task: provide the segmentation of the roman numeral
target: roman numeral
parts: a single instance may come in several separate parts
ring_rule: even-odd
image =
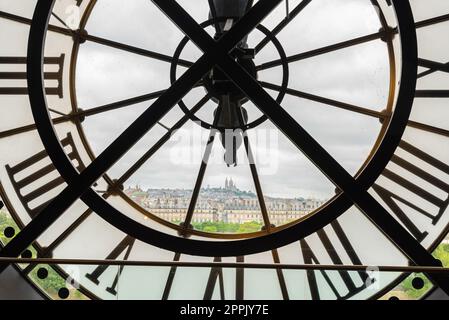
[[[106,258],[108,260],[116,259],[124,252],[125,252],[123,260],[128,260],[130,254],[132,250],[133,246],[135,242],[135,239],[129,236],[126,236],[111,252]],[[99,279],[102,275],[110,266],[106,265],[101,265],[96,268],[92,273],[88,273],[84,276],[90,280],[97,285],[100,283]],[[124,267],[125,266],[121,265],[113,281],[112,285],[106,288],[106,291],[114,295],[118,295],[117,294],[116,288]]]
[[[22,204],[31,217],[34,218],[40,211],[52,199],[45,195],[60,186],[66,181],[58,174],[56,178],[45,179],[45,177],[51,177],[57,171],[45,150],[43,150],[13,166],[6,165],[6,170],[17,195]],[[70,132],[61,142],[62,146],[66,149],[68,156],[74,163],[80,172],[84,168]],[[35,183],[41,179],[48,182],[40,184]]]
[[[431,220],[433,226],[437,223],[447,208],[449,203],[449,185],[438,177],[431,174],[428,168],[438,169],[439,171],[449,175],[449,166],[405,141],[401,141],[399,148],[407,152],[425,163],[425,166],[420,167],[397,155],[393,155],[392,162],[404,169],[408,173],[425,181],[448,195],[447,199],[441,199],[418,185],[419,181],[415,183],[404,177],[386,168],[382,175],[410,192],[410,197],[417,200],[412,202],[380,185],[374,184],[373,189],[409,231],[414,236],[421,242],[429,233],[420,230],[403,209],[398,205],[397,201],[419,213],[423,216]],[[423,200],[435,206],[436,212],[432,213],[422,207]]]
[[[218,282],[220,293],[220,299],[225,301],[225,294],[223,273],[223,269],[220,267],[211,268],[203,300],[211,300],[218,280]],[[235,300],[244,300],[244,268],[236,268],[236,287]],[[242,263],[244,262],[244,256],[239,256],[235,261]],[[214,258],[214,262],[222,262],[221,258],[218,257]]]
[[[418,78],[422,78],[427,76],[436,72],[440,72],[449,73],[449,63],[443,63],[421,58],[419,58],[418,61],[419,66],[429,69],[422,72],[417,75]],[[416,90],[415,97],[420,98],[449,98],[449,90]]]
[[[418,61],[419,66],[426,68],[428,68],[429,69],[425,71],[418,74],[418,78],[421,78],[431,74],[438,71],[448,73],[449,71],[449,63],[442,63],[430,60],[419,58]]]
[[[203,299],[206,300],[211,300],[216,286],[218,281],[220,293],[220,299],[225,301],[225,292],[224,283],[223,268],[219,267],[212,267],[209,275],[204,294]],[[236,268],[236,285],[235,300],[244,300],[244,268]],[[168,300],[170,295],[171,290],[176,274],[178,267],[176,266],[172,266],[169,273],[164,290],[162,297],[162,300]],[[180,261],[181,255],[180,253],[175,253],[173,260],[175,262]],[[244,263],[244,256],[240,256],[236,258],[237,263],[238,262]],[[222,261],[220,257],[215,257],[213,262],[220,262]]]
[[[312,299],[315,300],[320,300],[321,292],[324,288],[318,285],[317,276],[317,272],[320,272],[325,281],[334,294],[339,299],[346,299],[360,292],[366,287],[367,273],[365,272],[357,272],[362,284],[357,284],[354,279],[348,271],[338,271],[338,274],[344,285],[346,290],[339,289],[329,276],[328,271],[321,270],[317,271],[313,270],[307,270],[306,272]],[[355,265],[362,265],[361,261],[357,255],[347,236],[343,230],[339,222],[336,220],[330,224],[341,245],[344,249],[351,262]],[[325,249],[326,254],[326,258],[330,258],[333,264],[340,265],[344,264],[341,257],[340,257],[336,248],[332,243],[328,235],[324,229],[322,229],[316,233]],[[320,260],[318,256],[318,250],[313,251],[312,249],[305,239],[301,239],[300,244],[303,258],[305,264],[321,264]]]
[[[47,67],[58,68],[58,71],[44,71],[44,79],[51,81],[51,85],[46,85],[45,90],[47,95],[56,95],[60,98],[63,98],[63,80],[62,82],[64,61],[65,55],[63,53],[58,57],[44,57],[44,68]],[[17,71],[0,71],[0,80],[23,80],[24,84],[22,86],[12,87],[0,87],[0,95],[28,95],[28,88],[26,83],[27,77],[26,71],[15,72]],[[0,65],[22,65],[24,71],[26,68],[27,57],[0,57]],[[52,84],[56,80],[57,85]]]

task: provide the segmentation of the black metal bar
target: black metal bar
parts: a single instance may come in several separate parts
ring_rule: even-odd
[[[284,300],[289,300],[289,295],[285,279],[284,274],[282,269],[276,269],[276,271],[279,283],[282,296]],[[280,259],[279,254],[277,249],[275,249],[271,251],[274,263],[276,264],[280,264]]]
[[[167,90],[163,89],[165,90],[161,90],[127,99],[110,103],[104,105],[91,108],[87,109],[80,110],[74,113],[67,115],[71,118],[75,118],[75,117],[79,118],[91,116],[106,112],[115,110],[129,106],[138,104],[139,103],[149,101],[158,98]]]
[[[57,140],[53,139],[54,133],[53,129],[45,130],[52,126],[48,118],[47,110],[40,108],[33,108],[33,117],[40,119],[48,119],[41,126],[40,134],[46,131],[49,135],[45,141],[46,148],[60,151],[51,155],[53,161],[60,159],[64,164],[65,178],[70,179],[70,184],[59,194],[14,238],[0,251],[0,256],[16,257],[25,249],[72,205],[81,196],[82,200],[94,207],[104,203],[90,201],[93,196],[98,197],[89,187],[131,147],[167,113],[202,77],[209,70],[216,64],[216,51],[229,52],[244,37],[257,26],[260,21],[273,10],[281,0],[262,0],[229,32],[216,44],[206,33],[204,37],[204,31],[176,2],[158,0],[159,6],[163,6],[166,12],[180,20],[180,24],[188,28],[192,25],[201,31],[199,35],[202,40],[211,41],[210,50],[205,54],[191,67],[155,102],[140,116],[108,147],[84,170],[79,175],[74,167],[67,163],[67,159]],[[42,50],[43,39],[47,28],[46,23],[47,19],[41,12],[50,12],[52,3],[39,1],[36,6],[35,13],[43,21],[35,19],[36,23],[31,27],[28,49],[28,82],[35,84],[30,91],[30,99],[41,100],[45,101],[42,90],[43,81],[41,73],[42,65],[34,62],[41,60],[42,53],[35,55]],[[0,268],[2,272],[8,266],[3,264]]]
[[[220,33],[221,31],[219,23],[217,16],[217,13],[215,5],[214,0],[208,0],[209,5],[210,9],[210,11],[214,24],[214,28],[215,26],[216,33]]]
[[[18,134],[36,130],[36,124],[31,124],[7,130],[5,130],[0,132],[0,139]],[[68,116],[62,116],[52,119],[53,124],[57,124],[65,122],[70,121],[70,117]]]
[[[416,28],[420,28],[430,26],[435,24],[444,22],[449,21],[449,14],[444,14],[446,15],[443,15],[427,19],[417,22],[415,25]]]
[[[211,268],[208,280],[206,285],[206,289],[203,298],[203,300],[212,300],[212,297],[218,280],[219,284],[220,296],[221,300],[225,300],[224,284],[222,268]],[[219,257],[215,257],[213,261],[214,263],[217,262],[221,262],[221,258]]]
[[[288,24],[290,22],[301,12],[306,8],[308,4],[310,4],[312,0],[304,0],[296,6],[280,23],[273,28],[271,32],[273,36],[275,36],[285,28]],[[270,41],[269,37],[265,36],[256,46],[255,49],[256,53],[260,52]]]
[[[434,70],[436,70],[444,72],[449,73],[449,64],[445,64],[438,62],[433,61],[425,59],[419,58],[418,60],[418,64],[419,66],[428,68]]]
[[[82,39],[117,49],[125,51],[139,55],[151,58],[165,62],[172,63],[174,59],[172,56],[167,55],[141,48],[125,44],[107,39],[87,34],[78,34]],[[178,59],[177,64],[184,67],[191,67],[193,64],[193,62],[182,59]]]
[[[338,50],[352,46],[379,39],[385,34],[385,31],[379,31],[379,32],[345,41],[339,43],[309,51],[288,57],[288,62],[298,61],[309,58],[326,53]],[[440,16],[420,21],[415,23],[416,29],[429,26],[447,21],[449,21],[449,14]],[[281,65],[281,60],[275,60],[256,66],[257,70],[262,70],[273,67]],[[393,31],[397,34],[397,29]]]
[[[246,131],[242,132],[245,149],[247,156],[251,173],[256,191],[256,193],[261,211],[265,227],[267,232],[270,232],[271,224],[268,213],[261,185],[257,169],[247,133]],[[240,126],[244,126],[244,120],[241,107],[237,113]]]
[[[183,224],[183,228],[186,232],[189,229],[201,188],[204,178],[204,177],[211,154],[217,130],[212,128],[210,131],[209,137],[206,146],[197,177],[187,212]],[[220,118],[222,110],[222,106],[218,106],[213,123],[213,126],[216,127]]]
[[[297,97],[324,104],[346,110],[358,113],[377,118],[382,119],[388,116],[386,113],[381,112],[366,108],[350,104],[327,98],[296,90],[294,89],[288,88],[284,91],[288,94]],[[265,88],[278,91],[283,90],[283,88],[277,85],[270,83],[259,81],[260,85]]]
[[[50,257],[55,248],[56,248],[82,223],[90,216],[93,211],[91,209],[87,209],[67,228],[54,240],[46,247],[42,249],[40,253],[39,258],[45,258]],[[27,274],[33,270],[37,265],[37,263],[31,263],[23,269],[23,274]]]
[[[449,98],[449,90],[416,90],[416,92],[415,97],[420,98]]]
[[[52,25],[49,25],[47,30],[62,34],[79,37],[81,39],[86,40],[117,49],[143,56],[155,59],[166,62],[172,63],[173,57],[163,54],[149,50],[121,43],[100,37],[81,32],[68,29]],[[6,12],[0,11],[0,17],[3,18],[21,23],[31,25],[31,19],[12,14]],[[193,62],[182,59],[178,59],[177,62],[180,66],[189,67],[193,65]]]
[[[180,253],[175,253],[171,267],[166,283],[163,294],[161,300],[168,300],[171,290],[171,289],[177,269],[177,265],[176,264],[181,262],[179,262],[181,255]]]
[[[24,24],[30,25],[31,23],[31,19],[9,13],[8,12],[0,11],[0,18],[8,19],[9,20]],[[52,25],[48,25],[48,30],[58,33],[70,36],[72,36],[72,35],[71,31],[64,28]]]
[[[241,268],[241,267],[236,269],[236,277],[235,292],[236,292],[235,296],[235,300],[244,300],[244,294],[245,290],[244,289],[245,285],[244,276],[244,268]],[[243,264],[244,262],[245,257],[243,256],[238,256],[236,259],[238,263]]]
[[[422,130],[440,135],[447,137],[449,137],[449,130],[444,129],[429,125],[414,121],[409,121],[408,124],[408,126],[421,130]]]
[[[190,16],[186,15],[184,10],[176,2],[160,0],[152,0],[192,41],[197,44],[201,43],[201,49],[205,52],[215,55],[223,52],[227,53],[231,51],[235,45],[251,32],[282,0],[273,0],[267,1],[261,0],[245,15],[244,19],[239,20],[231,30],[224,35],[217,43],[212,39],[209,36]],[[236,43],[235,39],[240,39]]]
[[[52,16],[54,16],[60,23],[66,27],[66,29],[73,33],[75,31],[73,30],[67,25],[65,21],[58,16],[55,12],[52,12]]]
[[[427,70],[420,73],[418,73],[417,77],[418,79],[429,75],[434,73],[438,71],[438,69],[435,69],[431,68]],[[445,67],[449,67],[449,61],[448,63],[444,64]]]
[[[185,115],[177,122],[167,132],[140,158],[117,180],[117,184],[121,185],[125,182],[149,159],[168,141],[174,132],[180,128],[189,120],[189,116]],[[200,110],[205,104],[209,99],[210,96],[206,95],[190,110],[193,115]]]
[[[321,264],[280,264],[274,263],[268,264],[240,262],[235,263],[219,262],[180,262],[179,260],[169,261],[154,261],[132,260],[95,260],[44,258],[10,258],[0,257],[0,263],[12,264],[10,263],[25,264],[33,263],[35,264],[76,265],[90,265],[125,266],[170,267],[194,267],[209,268],[213,267],[222,268],[264,269],[304,270],[318,270],[341,271],[364,271],[373,269],[373,265],[337,265],[333,264],[329,265]],[[384,265],[382,266],[375,266],[381,272],[403,272],[418,273],[422,272],[436,274],[449,274],[449,267],[412,266],[392,266]]]
[[[349,40],[312,50],[287,57],[287,61],[290,63],[314,57],[320,55],[328,53],[346,48],[371,41],[376,40],[381,38],[385,33],[384,31],[380,31],[369,35],[359,37]],[[264,70],[278,66],[282,64],[282,59],[277,59],[262,64],[255,67],[259,71]]]
[[[118,109],[154,99],[160,96],[166,90],[162,90],[151,93],[123,100],[88,109],[82,110],[80,109],[76,112],[58,117],[57,117],[52,120],[54,124],[64,123],[65,122],[72,121],[75,119],[82,119],[86,117]],[[36,124],[31,124],[3,131],[0,132],[0,138],[2,138],[22,133],[31,131],[36,130]]]

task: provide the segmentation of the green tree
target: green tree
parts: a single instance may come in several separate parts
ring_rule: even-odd
[[[213,232],[217,232],[217,227],[215,226],[205,226],[203,229],[204,232],[208,232],[212,233]]]

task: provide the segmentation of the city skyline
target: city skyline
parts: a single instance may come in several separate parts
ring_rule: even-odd
[[[261,226],[266,222],[264,218],[259,200],[256,194],[250,191],[240,190],[234,180],[227,177],[222,185],[218,187],[207,187],[200,189],[191,220],[192,224],[205,223],[221,223],[239,225],[250,223],[257,223]],[[186,218],[190,206],[193,189],[151,189],[143,190],[138,184],[133,187],[128,186],[124,191],[131,199],[142,207],[158,217],[176,224],[182,223]],[[326,201],[302,197],[288,198],[278,198],[265,195],[264,201],[269,221],[274,226],[282,225],[302,218],[325,203]]]
[[[193,192],[193,188],[175,187],[148,187],[144,185],[138,184],[129,183],[124,185],[124,189],[126,194],[126,190],[139,189],[145,192],[156,191],[154,190],[165,191],[176,191]],[[227,180],[231,182],[230,186],[234,187],[237,190],[249,194],[256,199],[257,196],[256,191],[250,188],[246,190],[240,189],[235,178],[231,177],[226,177],[225,182],[221,185],[216,185],[204,184],[200,189],[200,197],[201,195],[201,191],[212,189],[228,189],[226,184]],[[275,196],[268,194],[264,193],[264,198],[281,199],[311,199],[323,201],[329,200],[326,197],[304,196],[299,195],[295,197],[285,197]]]

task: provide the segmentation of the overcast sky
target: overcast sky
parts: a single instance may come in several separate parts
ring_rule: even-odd
[[[290,64],[290,88],[315,94],[379,111],[385,108],[388,93],[389,69],[386,45],[380,41],[374,41],[366,44]],[[77,90],[79,107],[85,109],[169,87],[169,64],[92,43],[87,42],[80,47],[77,72]],[[288,56],[378,31],[380,27],[379,20],[370,1],[352,0],[315,0],[278,36]],[[380,122],[376,119],[294,97],[287,96],[281,105],[351,173],[356,172],[366,158],[379,132]],[[334,187],[271,123],[267,122],[250,133],[264,191],[268,195],[290,197],[311,197],[326,198],[333,194]],[[183,35],[149,0],[136,0],[124,2],[120,0],[99,0],[87,25],[87,30],[91,34],[162,53],[172,55]],[[139,184],[145,188],[193,188],[200,163],[192,156],[192,161],[182,161],[176,156],[192,149],[196,155],[201,154],[205,146],[186,144],[186,138],[193,136],[195,124],[189,123],[129,180],[130,184]],[[88,118],[84,123],[87,136],[95,152],[99,153],[152,103],[146,102],[134,106]],[[234,168],[227,168],[223,161],[215,161],[207,169],[204,185],[222,186],[226,177],[232,177],[241,189],[254,190],[248,164],[241,164]],[[119,176],[166,131],[158,126],[149,132],[110,172],[113,177]],[[208,13],[207,0],[183,0],[179,1],[198,22],[206,20]],[[259,79],[279,85],[282,74],[280,67],[259,73]],[[257,56],[256,65],[279,57],[271,43]],[[285,17],[285,6],[281,5],[263,24],[270,29]],[[205,94],[201,87],[189,93],[184,100],[190,108]],[[177,106],[161,121],[168,126],[176,122],[183,114]],[[195,61],[202,53],[190,43],[182,54],[183,58]],[[210,101],[198,115],[210,122],[216,105]],[[249,102],[246,106],[251,121],[261,114]],[[254,46],[262,37],[256,30],[249,37],[249,46]],[[268,139],[268,153],[263,144],[256,144],[256,136]],[[219,141],[215,145],[216,152],[223,152]],[[300,1],[290,1],[290,8],[294,7]],[[179,68],[179,75],[185,69]],[[208,133],[204,131],[204,141]]]

